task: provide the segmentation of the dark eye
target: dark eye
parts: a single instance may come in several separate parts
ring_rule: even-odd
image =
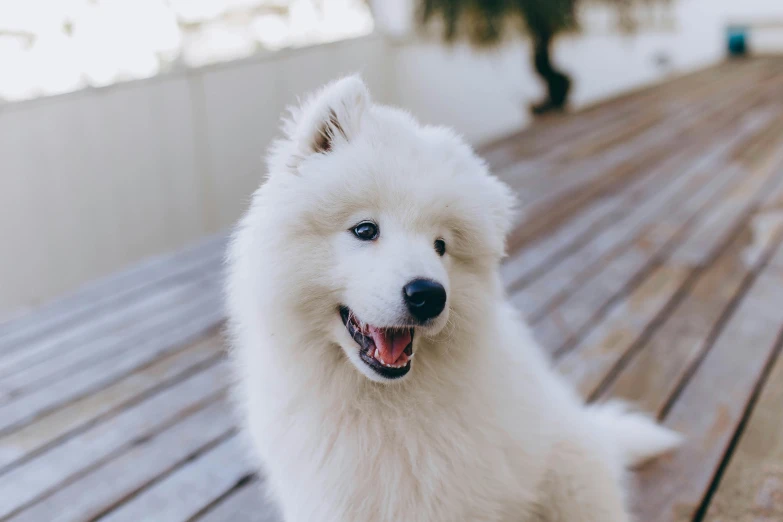
[[[362,222],[354,227],[352,231],[357,238],[364,241],[369,241],[377,239],[379,232],[378,226],[374,223],[370,222]]]
[[[442,239],[437,239],[434,243],[434,247],[439,256],[443,256],[445,254],[446,250],[446,245],[444,240]]]

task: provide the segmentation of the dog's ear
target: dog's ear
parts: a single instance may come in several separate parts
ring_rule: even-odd
[[[289,150],[290,157],[287,163],[292,166],[309,155],[319,153],[326,154],[343,144],[351,141],[359,132],[363,115],[372,102],[365,83],[357,76],[349,76],[329,84],[307,99],[300,107],[291,110],[291,118],[285,122],[284,128],[289,143],[295,150]]]

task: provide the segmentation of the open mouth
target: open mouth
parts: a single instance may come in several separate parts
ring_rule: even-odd
[[[410,327],[377,327],[370,325],[362,324],[346,306],[340,306],[340,313],[341,318],[350,335],[359,346],[359,356],[370,368],[383,377],[389,379],[400,378],[409,372],[413,355],[412,345],[414,333],[414,329]]]

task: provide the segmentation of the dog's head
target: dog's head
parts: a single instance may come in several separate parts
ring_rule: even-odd
[[[511,218],[512,196],[506,186],[489,174],[485,165],[461,139],[445,128],[418,125],[407,113],[373,104],[362,80],[350,76],[327,86],[294,111],[285,125],[285,138],[276,143],[269,156],[269,179],[258,192],[237,236],[234,258],[254,254],[258,262],[245,263],[246,271],[264,271],[263,284],[251,289],[272,308],[298,317],[296,328],[343,354],[337,364],[352,364],[370,380],[391,383],[411,373],[413,360],[422,339],[437,342],[459,329],[459,323],[479,320],[484,296],[496,291],[496,271]],[[322,353],[308,356],[328,360]]]

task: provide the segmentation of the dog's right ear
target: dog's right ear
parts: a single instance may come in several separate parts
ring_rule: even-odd
[[[310,96],[300,107],[291,109],[291,117],[284,122],[284,130],[287,138],[286,143],[279,143],[277,153],[283,152],[280,148],[287,149],[286,167],[295,169],[302,160],[313,154],[326,154],[355,138],[360,129],[362,117],[371,103],[369,91],[363,81],[357,76],[349,76],[328,84],[315,94]]]

